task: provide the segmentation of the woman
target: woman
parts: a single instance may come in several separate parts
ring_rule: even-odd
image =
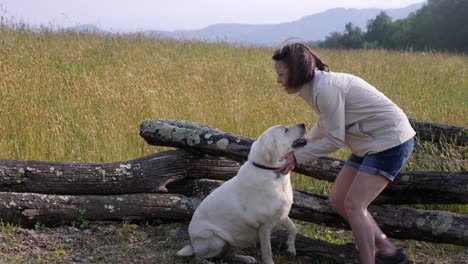
[[[307,145],[281,157],[286,163],[276,171],[285,174],[293,169],[295,164],[307,162],[332,153],[347,145],[352,152],[336,179],[329,196],[331,206],[350,224],[353,235],[362,263],[410,263],[407,257],[389,241],[367,210],[368,206],[396,176],[411,154],[415,132],[412,128],[407,117],[399,107],[375,88],[360,78],[350,74],[329,72],[328,67],[313,52],[310,48],[301,43],[293,42],[284,45],[274,53],[273,58],[278,76],[277,82],[282,85],[288,94],[297,94],[303,99],[317,112],[319,117],[313,128],[307,136]],[[377,246],[378,253],[374,254]]]

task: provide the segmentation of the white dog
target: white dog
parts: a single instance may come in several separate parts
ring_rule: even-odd
[[[283,175],[274,171],[285,162],[278,161],[283,155],[293,150],[296,142],[304,142],[303,138],[305,131],[304,123],[291,127],[275,126],[268,129],[252,144],[248,159],[240,168],[237,175],[223,184],[209,195],[199,206],[194,213],[188,229],[191,243],[176,253],[180,256],[196,256],[205,259],[215,257],[228,258],[234,262],[255,263],[256,259],[252,257],[232,254],[234,249],[244,248],[258,242],[260,243],[262,259],[265,264],[274,263],[272,257],[270,235],[275,227],[284,224],[289,234],[287,243],[288,251],[292,256],[296,254],[295,245],[296,229],[294,224],[288,216],[293,202],[293,194],[289,174]]]

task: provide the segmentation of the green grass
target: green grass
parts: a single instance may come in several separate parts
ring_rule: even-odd
[[[168,149],[148,145],[139,135],[139,125],[143,119],[176,119],[193,121],[246,137],[255,138],[271,125],[305,123],[310,129],[317,117],[309,106],[298,97],[285,94],[276,84],[276,78],[271,57],[273,48],[238,47],[222,43],[214,44],[191,41],[181,42],[146,38],[140,35],[106,36],[68,32],[55,33],[45,30],[35,32],[20,26],[10,28],[3,25],[0,30],[0,158],[5,159],[84,162],[110,162],[132,159]],[[401,107],[412,119],[460,126],[468,125],[468,56],[443,53],[419,53],[376,50],[348,51],[317,49],[318,54],[332,70],[352,73],[360,76],[375,86]],[[9,247],[0,256],[7,263],[41,263],[70,261],[72,255],[91,257],[90,263],[103,261],[114,262],[109,256],[114,252],[142,253],[134,248],[126,246],[134,233],[151,236],[152,227],[136,227],[127,222],[115,229],[120,234],[93,240],[83,233],[75,238],[88,242],[81,246],[55,241],[47,241],[52,247],[26,257]],[[416,153],[405,170],[460,170],[460,165],[444,162],[442,158],[467,160],[467,149],[445,144],[442,149],[420,142]],[[414,256],[440,263],[453,256],[463,256],[463,248],[407,241],[403,244]],[[299,223],[301,233],[336,243],[351,242],[349,232]],[[294,174],[293,182],[294,188],[327,195],[331,184]],[[2,223],[0,227],[0,243],[22,245],[16,233],[27,232],[20,228]],[[424,207],[468,214],[466,205]],[[80,230],[91,228],[92,224],[83,220],[78,220],[71,226]],[[346,149],[332,155],[343,160],[349,153]],[[416,159],[420,153],[435,158],[424,162]],[[48,234],[49,229],[38,225],[35,232]],[[119,261],[123,256],[117,253],[114,261]],[[106,250],[92,251],[101,246]],[[158,245],[171,245],[154,241]],[[417,254],[427,254],[427,258]]]

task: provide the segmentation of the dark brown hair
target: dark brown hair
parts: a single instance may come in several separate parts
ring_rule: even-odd
[[[288,78],[286,81],[288,87],[297,88],[312,80],[316,69],[323,71],[329,71],[329,67],[320,60],[314,53],[311,48],[304,44],[299,42],[288,42],[274,52],[272,59],[276,61],[280,61],[284,63],[288,70]]]

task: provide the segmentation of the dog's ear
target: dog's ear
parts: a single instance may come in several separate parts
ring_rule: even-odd
[[[268,138],[260,138],[252,144],[251,149],[249,155],[249,160],[261,163],[265,165],[275,164],[278,161],[273,159],[277,159],[276,154],[275,156],[276,150],[276,139]]]
[[[269,139],[265,144],[263,144],[262,154],[265,164],[272,164],[276,162],[276,161],[273,160],[275,151],[276,140]]]

